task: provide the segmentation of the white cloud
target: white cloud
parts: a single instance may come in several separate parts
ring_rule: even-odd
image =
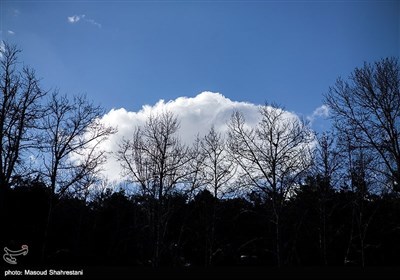
[[[111,110],[102,117],[101,121],[105,124],[118,128],[118,132],[112,136],[102,144],[101,148],[112,153],[108,161],[104,167],[104,174],[110,181],[121,181],[120,166],[113,155],[118,151],[119,145],[122,139],[131,137],[135,128],[144,124],[150,114],[159,113],[167,110],[173,112],[179,118],[180,124],[179,136],[185,144],[191,145],[198,134],[201,137],[205,135],[213,124],[217,131],[224,135],[227,131],[227,125],[233,112],[238,110],[244,115],[247,125],[254,127],[258,124],[260,117],[259,110],[260,106],[250,103],[233,101],[219,93],[207,92],[203,92],[194,97],[180,97],[174,100],[167,101],[161,100],[153,105],[144,105],[141,110],[134,112],[130,112],[123,108]],[[290,118],[297,118],[297,115],[289,112],[285,112],[286,116]]]
[[[143,125],[151,113],[161,112],[167,110],[176,114],[180,122],[180,138],[186,144],[191,145],[198,134],[201,136],[205,135],[213,124],[217,131],[225,133],[227,129],[226,125],[229,120],[232,113],[237,110],[243,113],[249,125],[255,125],[259,120],[259,106],[251,103],[233,101],[218,93],[207,92],[203,92],[194,97],[182,97],[166,102],[163,100],[158,101],[155,105],[145,105],[137,112],[130,112],[123,108],[117,109],[113,109],[101,118],[104,123],[118,128],[118,132],[110,137],[103,145],[109,152],[116,153],[120,142],[123,138],[130,138],[136,126]],[[111,156],[105,167],[107,177],[111,180],[116,180],[120,179],[120,172],[119,163]]]
[[[315,119],[320,117],[325,118],[329,116],[329,107],[326,105],[321,105],[321,106],[315,109],[311,115],[307,117],[307,120],[311,122],[309,123],[313,123]]]
[[[66,19],[68,19],[68,22],[73,24],[78,22],[82,19],[80,18],[84,18],[86,16],[84,15],[72,15],[74,16],[70,16]]]
[[[102,25],[93,19],[88,18],[87,19],[85,14],[81,14],[83,15],[75,15],[67,17],[68,22],[72,24],[78,23],[78,22],[82,20],[83,21],[96,26],[101,29]]]
[[[7,33],[11,35],[15,35],[15,32],[11,30],[8,30]]]

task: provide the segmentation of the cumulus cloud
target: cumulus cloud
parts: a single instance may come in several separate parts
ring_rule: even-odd
[[[115,158],[120,143],[123,138],[128,139],[132,137],[135,127],[144,125],[150,114],[155,114],[167,111],[173,112],[178,118],[180,122],[179,136],[184,144],[191,145],[198,135],[202,137],[207,134],[212,125],[221,135],[226,135],[227,129],[227,125],[233,112],[238,110],[245,116],[247,126],[255,127],[258,123],[260,119],[259,110],[260,106],[252,103],[233,101],[219,93],[207,92],[203,92],[194,97],[180,97],[174,100],[167,101],[161,100],[153,105],[145,105],[139,111],[135,112],[128,111],[124,108],[112,109],[101,118],[102,123],[118,128],[118,132],[103,143],[101,148],[111,153],[109,159],[104,167],[104,176],[110,180],[119,182],[121,179],[120,165]],[[285,114],[288,118],[297,118],[297,115],[286,111]]]
[[[311,115],[307,117],[307,120],[311,122],[311,123],[317,118],[321,117],[325,118],[329,116],[329,107],[326,105],[321,105],[321,106],[315,109]]]
[[[243,113],[249,125],[255,125],[259,120],[259,106],[251,103],[233,101],[219,93],[203,92],[194,97],[181,97],[167,102],[162,99],[153,105],[145,105],[137,112],[130,112],[123,108],[117,109],[113,109],[102,117],[102,122],[106,124],[118,128],[118,132],[110,137],[102,146],[111,153],[117,153],[119,142],[124,138],[130,138],[135,128],[144,124],[150,114],[156,114],[167,110],[176,114],[180,122],[179,136],[184,144],[191,145],[198,134],[201,137],[205,135],[213,124],[216,130],[224,134],[227,129],[226,125],[229,120],[232,113],[237,110]],[[105,167],[107,177],[111,180],[116,180],[120,179],[120,172],[119,163],[111,156]]]

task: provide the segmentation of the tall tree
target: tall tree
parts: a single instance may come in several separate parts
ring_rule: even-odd
[[[233,177],[235,169],[235,165],[228,156],[225,140],[220,133],[216,132],[214,127],[212,126],[207,135],[202,138],[200,143],[203,162],[202,168],[203,174],[203,182],[207,189],[212,193],[215,198],[220,198],[227,191],[226,188],[230,180]]]
[[[324,265],[328,265],[328,248],[327,250],[329,233],[328,229],[329,225],[329,219],[334,209],[330,202],[332,201],[335,189],[341,180],[343,163],[343,156],[338,147],[336,134],[335,136],[333,132],[324,132],[316,138],[317,144],[315,151],[314,163],[312,169],[313,180],[312,184],[317,200],[318,224],[318,241],[321,260]]]
[[[235,173],[235,164],[229,157],[227,152],[225,140],[221,135],[221,133],[216,132],[214,126],[212,126],[207,135],[202,138],[200,142],[202,158],[202,163],[201,167],[202,171],[202,180],[204,185],[212,194],[214,198],[213,200],[211,221],[206,235],[206,264],[211,265],[212,261],[215,239],[215,232],[217,216],[217,208],[218,200],[228,191],[229,187],[228,185]]]
[[[374,187],[380,184],[379,178],[381,174],[375,167],[378,161],[375,153],[371,152],[371,147],[365,147],[348,133],[340,135],[340,139],[341,152],[344,156],[342,158],[346,165],[345,182],[347,186],[349,193],[351,209],[351,219],[349,237],[347,245],[347,249],[344,258],[344,264],[354,264],[359,263],[363,268],[366,263],[366,248],[369,246],[366,243],[368,230],[377,210],[377,205],[373,208],[368,206],[372,200],[371,193],[376,193],[377,189]]]
[[[379,160],[375,165],[376,169],[385,174],[391,183],[392,189],[399,192],[400,176],[400,66],[397,58],[386,58],[371,64],[367,63],[361,68],[356,68],[346,81],[339,77],[334,85],[325,96],[326,102],[330,108],[331,115],[338,130],[350,135],[354,139],[363,147],[367,148],[378,156]]]
[[[266,195],[272,204],[272,215],[271,220],[275,228],[275,254],[278,267],[282,265],[281,252],[281,219],[282,209],[284,202],[290,195],[292,190],[298,185],[300,176],[310,167],[311,160],[310,145],[314,138],[312,132],[301,120],[285,111],[281,108],[265,105],[260,108],[261,119],[255,128],[248,127],[242,114],[236,111],[232,116],[229,125],[229,147],[233,158],[236,162],[243,173],[241,177],[245,179],[245,183],[249,186],[257,189]]]
[[[50,188],[51,192],[44,242],[42,249],[42,258],[45,258],[47,238],[55,199],[63,196],[66,192],[71,191],[75,188],[81,189],[82,186],[88,189],[87,179],[91,178],[99,172],[102,164],[106,159],[105,151],[99,148],[100,144],[110,135],[115,133],[115,129],[107,126],[100,122],[100,118],[104,111],[99,107],[88,101],[84,95],[75,96],[71,100],[65,95],[61,95],[55,91],[51,96],[46,108],[46,113],[41,122],[42,126],[42,133],[38,146],[41,151],[41,164],[39,167],[39,172]]]
[[[190,158],[188,147],[182,144],[177,135],[179,127],[179,122],[177,118],[173,113],[167,111],[156,115],[150,115],[144,126],[136,128],[131,139],[126,139],[122,141],[117,157],[120,162],[125,175],[136,185],[140,188],[142,194],[150,199],[149,218],[150,232],[154,240],[152,263],[155,267],[159,266],[160,256],[163,246],[163,242],[167,229],[167,224],[169,219],[170,213],[166,198],[179,189],[179,184],[183,182],[188,173],[186,166]]]
[[[75,96],[71,99],[56,92],[52,94],[47,106],[46,114],[43,118],[42,123],[42,137],[39,145],[42,151],[42,158],[43,168],[41,171],[42,176],[46,178],[50,187],[52,194],[62,195],[100,170],[101,165],[106,159],[106,152],[98,147],[106,138],[117,131],[114,128],[104,125],[100,120],[103,110],[86,99],[84,95]]]
[[[4,220],[9,213],[6,204],[9,197],[6,197],[11,186],[15,185],[30,174],[29,157],[29,151],[36,137],[36,124],[42,113],[40,105],[42,97],[47,93],[41,90],[38,80],[33,69],[26,66],[19,67],[18,55],[20,51],[16,46],[0,41],[0,144],[0,220]],[[2,235],[0,233],[0,240],[3,240]]]
[[[39,83],[34,70],[26,66],[19,69],[18,55],[20,51],[16,46],[5,43],[3,48],[0,48],[0,65],[1,69],[0,78],[0,88],[1,92],[0,99],[0,189],[8,188],[13,182],[13,178],[24,175],[24,162],[28,162],[28,160],[21,160],[24,152],[33,146],[38,121],[42,116],[42,110],[40,103],[46,92],[40,89]],[[27,159],[29,155],[24,155]]]

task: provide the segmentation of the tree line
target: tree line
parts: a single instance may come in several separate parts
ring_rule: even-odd
[[[102,124],[100,119],[104,111],[81,95],[71,97],[60,94],[58,90],[44,91],[32,68],[19,66],[18,55],[20,51],[16,46],[6,44],[1,51],[0,102],[0,196],[1,218],[7,229],[2,231],[4,247],[23,242],[31,247],[28,259],[31,263],[113,264],[139,266],[190,266],[249,265],[282,267],[303,265],[344,266],[398,265],[399,227],[400,139],[400,67],[396,58],[387,58],[355,69],[347,79],[339,78],[324,96],[333,124],[331,130],[320,134],[315,133],[305,121],[274,104],[260,105],[258,125],[249,126],[242,112],[233,112],[227,124],[227,134],[220,133],[210,124],[210,132],[197,138],[192,145],[186,145],[179,139],[179,117],[168,111],[151,114],[144,125],[136,127],[129,138],[121,140],[117,154],[110,155],[100,148],[102,143],[118,129]],[[134,191],[115,186],[100,176],[103,164],[109,156],[117,157],[124,180]]]

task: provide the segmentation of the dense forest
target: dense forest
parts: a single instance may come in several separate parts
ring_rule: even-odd
[[[132,131],[132,138],[121,140],[118,153],[111,155],[100,149],[101,143],[118,130],[101,123],[100,119],[104,111],[81,95],[72,97],[60,94],[57,90],[44,90],[33,69],[22,65],[18,59],[19,49],[6,43],[1,51],[0,98],[0,202],[2,247],[19,249],[23,243],[29,245],[29,254],[19,260],[24,264],[109,265],[147,267],[190,267],[247,266],[268,267],[329,266],[339,267],[398,266],[400,262],[400,107],[400,66],[397,58],[385,58],[356,68],[347,79],[338,78],[323,97],[330,110],[332,129],[323,133],[314,133],[307,122],[273,104],[260,105],[260,123],[254,127],[249,127],[242,112],[233,112],[227,124],[227,134],[221,134],[211,124],[208,135],[200,135],[191,147],[179,140],[179,117],[170,112],[151,115],[145,124]],[[103,164],[110,155],[118,158],[125,181],[115,186],[101,176]]]

